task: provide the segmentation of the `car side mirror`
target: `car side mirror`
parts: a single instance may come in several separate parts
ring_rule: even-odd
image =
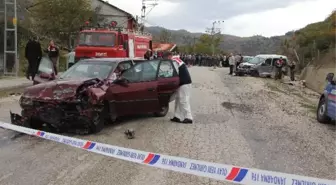
[[[328,73],[326,76],[326,81],[333,83],[335,83],[335,81],[333,81],[334,75],[334,73]]]
[[[261,63],[261,66],[266,66],[266,63]]]

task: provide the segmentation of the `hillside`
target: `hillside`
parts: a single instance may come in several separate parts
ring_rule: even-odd
[[[261,53],[275,53],[279,52],[281,44],[286,36],[281,36],[273,37],[269,38],[261,36],[245,37],[240,37],[231,35],[223,34],[223,41],[220,48],[227,52],[243,53],[245,55],[255,55]],[[179,45],[184,45],[187,43],[193,44],[195,38],[201,37],[202,33],[192,33],[185,30],[166,30],[172,34],[171,35],[170,41],[178,44]],[[158,27],[148,27],[144,29],[151,33],[154,38],[159,38],[161,32],[166,28]]]

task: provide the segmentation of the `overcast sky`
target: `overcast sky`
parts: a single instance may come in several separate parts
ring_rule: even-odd
[[[289,31],[301,28],[310,23],[324,20],[332,11],[336,9],[336,0],[158,0],[158,5],[148,14],[147,23],[151,25],[164,27],[170,29],[185,29],[192,32],[204,32],[207,27],[211,27],[214,20],[225,21],[221,24],[216,25],[221,28],[223,33],[240,36],[248,36],[259,35],[268,36],[282,35]],[[141,15],[141,0],[107,0],[112,4],[134,15]]]

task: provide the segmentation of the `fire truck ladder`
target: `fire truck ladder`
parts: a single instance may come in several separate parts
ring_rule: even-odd
[[[4,0],[4,6],[3,10],[4,18],[4,45],[3,66],[3,74],[6,76],[18,76],[19,66],[18,56],[17,51],[17,10],[16,6],[17,0]]]

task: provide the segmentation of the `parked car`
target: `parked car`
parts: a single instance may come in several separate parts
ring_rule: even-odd
[[[98,132],[102,130],[105,123],[115,121],[117,117],[137,114],[152,113],[156,116],[162,117],[167,114],[169,107],[169,103],[172,95],[177,89],[179,85],[179,77],[172,60],[154,60],[139,62],[134,62],[134,60],[125,58],[96,58],[94,59],[85,59],[76,63],[65,72],[58,78],[54,79],[50,78],[39,78],[45,81],[36,85],[26,88],[20,100],[20,105],[22,109],[21,115],[11,113],[12,123],[33,128],[41,128],[44,124],[54,131],[65,131],[73,129],[79,134],[85,134]],[[50,67],[52,62],[45,59],[43,62],[44,68],[40,67],[40,73],[53,78],[53,69]],[[115,75],[120,69],[124,69],[116,80],[112,80]]]
[[[242,63],[238,66],[237,71],[238,74],[241,75],[245,74],[249,74],[253,76],[272,76],[275,66],[275,62],[280,59],[281,56],[285,62],[286,64],[288,60],[286,56],[281,55],[269,54],[264,54],[262,55],[258,55],[256,56],[252,59],[247,62]]]
[[[320,97],[317,110],[317,120],[321,123],[329,123],[333,120],[334,122],[336,119],[336,83],[334,79],[334,73],[329,73],[326,78],[327,83],[324,89],[324,91],[322,95]]]

